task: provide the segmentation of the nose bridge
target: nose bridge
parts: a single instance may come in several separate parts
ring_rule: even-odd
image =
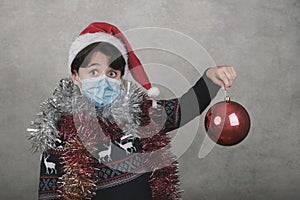
[[[98,77],[97,85],[98,87],[102,87],[107,86],[105,75],[102,75]]]
[[[109,88],[113,90],[114,89],[116,89],[116,85],[118,85],[116,81],[117,80],[114,80],[110,78],[106,77],[105,80],[106,78],[106,82]]]
[[[103,81],[103,86],[109,88],[111,88],[111,85],[106,76],[104,76]]]

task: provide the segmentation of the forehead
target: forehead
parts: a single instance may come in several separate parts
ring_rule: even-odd
[[[86,57],[83,66],[79,68],[79,70],[84,71],[85,71],[96,68],[102,71],[109,67],[109,57],[104,54],[101,52],[94,52],[92,53]]]
[[[109,57],[102,53],[102,52],[96,51],[98,52],[93,52],[88,63],[88,65],[93,63],[97,63],[99,64],[108,66],[109,62]]]
[[[85,61],[83,61],[87,63],[83,66],[85,67],[80,67],[79,70],[80,71],[84,73],[88,73],[91,70],[97,69],[101,73],[106,70],[106,71],[111,70],[117,70],[115,69],[114,69],[109,66],[110,64],[110,57],[106,55],[99,51],[97,51],[92,53],[84,59],[88,59]]]

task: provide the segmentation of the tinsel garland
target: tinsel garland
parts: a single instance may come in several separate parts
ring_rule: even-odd
[[[154,121],[147,131],[141,132],[142,137],[141,141],[143,152],[145,156],[146,161],[150,167],[150,169],[152,172],[149,182],[152,193],[152,200],[174,200],[181,199],[180,193],[184,191],[179,189],[180,181],[179,183],[178,168],[178,163],[176,160],[175,156],[170,153],[169,148],[170,143],[170,139],[167,134],[163,129],[160,123],[156,125]],[[152,116],[156,116],[157,112],[155,109],[154,113],[152,110]],[[154,133],[150,130],[156,130],[159,128],[158,132]],[[151,108],[149,108],[151,113]],[[152,118],[155,119],[156,117]]]
[[[78,91],[74,86],[72,81],[70,78],[66,78],[60,80],[59,84],[53,93],[53,96],[47,99],[40,104],[40,111],[34,121],[31,121],[30,127],[26,130],[30,132],[30,134],[28,137],[32,144],[32,151],[35,152],[40,151],[42,152],[48,149],[57,149],[58,146],[56,144],[57,138],[59,138],[59,131],[57,128],[57,122],[61,117],[64,114],[68,113],[72,113],[72,95],[78,95]]]
[[[124,134],[132,134],[140,137],[146,161],[152,171],[152,174],[149,181],[153,199],[180,199],[180,195],[178,175],[178,164],[168,150],[170,139],[166,133],[162,130],[164,126],[156,119],[161,119],[161,115],[165,114],[164,110],[160,107],[153,109],[152,107],[151,100],[142,89],[132,82],[126,80],[122,80],[121,94],[111,105],[101,108],[96,108],[91,101],[80,95],[78,87],[74,85],[70,77],[61,80],[52,97],[41,104],[41,111],[28,129],[30,133],[29,139],[32,141],[32,146],[34,151],[40,150],[44,151],[50,148],[58,150],[57,140],[63,143],[63,149],[58,149],[63,151],[61,162],[65,173],[59,180],[58,184],[61,195],[64,199],[91,199],[95,192],[95,186],[97,179],[97,168],[93,166],[97,163],[95,144],[117,139]]]
[[[58,179],[58,191],[63,199],[70,200],[77,199],[79,200],[90,199],[94,196],[97,179],[97,169],[94,165],[99,162],[94,157],[98,148],[95,147],[97,141],[101,138],[101,130],[97,124],[98,119],[96,117],[92,118],[83,111],[72,115],[63,115],[58,122],[58,126],[60,131],[60,138],[64,141],[64,150],[61,156],[61,163],[63,166],[64,175]]]
[[[62,177],[59,178],[58,185],[59,191],[63,199],[68,200],[74,200],[74,199],[78,200],[91,199],[94,195],[97,179],[97,168],[94,167],[94,165],[97,161],[90,155],[90,151],[86,147],[87,143],[83,144],[81,138],[75,137],[67,141],[65,145],[65,149],[66,149],[62,155],[62,159],[63,169],[65,173]]]

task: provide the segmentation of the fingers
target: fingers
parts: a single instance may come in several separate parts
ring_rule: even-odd
[[[228,79],[233,80],[234,78],[234,73],[232,69],[233,69],[233,68],[229,66],[230,67],[226,67],[224,70],[225,73]]]
[[[233,67],[231,66],[219,66],[217,72],[217,76],[223,83],[222,82],[222,87],[223,89],[227,89],[231,87],[236,77],[236,73]]]
[[[224,72],[226,76],[227,79],[226,80],[225,88],[230,88],[232,86],[233,82],[233,78],[232,74],[228,71],[225,70]]]
[[[235,79],[237,75],[233,67],[231,65],[229,69],[233,75],[234,79]]]
[[[222,70],[220,70],[218,74],[220,75],[218,76],[220,80],[222,83],[222,87],[223,89],[227,89],[227,88],[229,84],[228,78],[227,77],[224,71]]]

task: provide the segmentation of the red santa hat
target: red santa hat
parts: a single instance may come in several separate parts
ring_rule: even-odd
[[[69,52],[68,65],[71,69],[71,64],[74,59],[79,52],[86,47],[91,44],[97,42],[106,42],[111,44],[115,46],[121,53],[125,60],[126,64],[125,68],[124,75],[125,76],[130,72],[133,78],[147,90],[147,94],[151,97],[155,97],[159,95],[159,89],[155,87],[152,87],[150,82],[144,69],[141,63],[135,54],[126,38],[116,26],[103,22],[93,22],[86,27],[79,35],[74,41],[71,46]]]

